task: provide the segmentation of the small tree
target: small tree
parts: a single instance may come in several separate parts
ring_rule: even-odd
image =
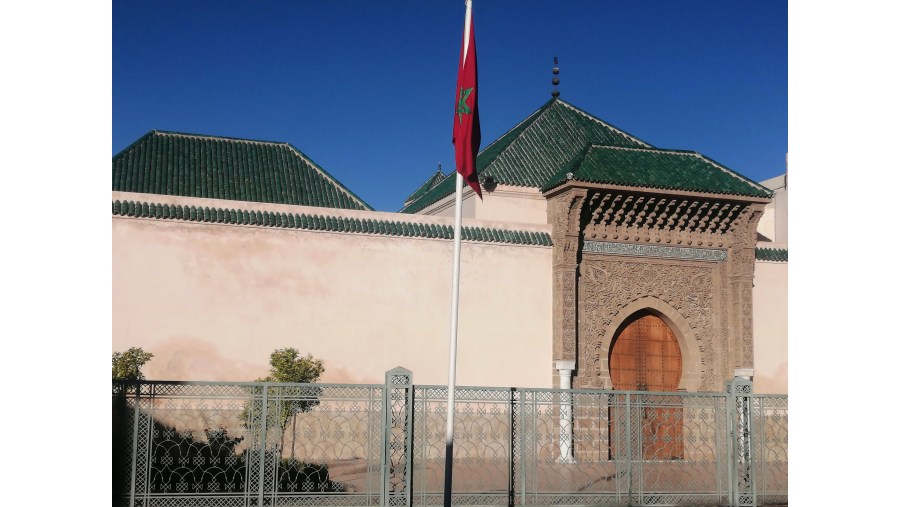
[[[312,383],[316,382],[325,370],[322,361],[314,358],[310,353],[302,358],[296,348],[277,349],[271,353],[269,362],[270,366],[269,375],[263,378],[257,379],[258,382]]]
[[[123,352],[114,352],[112,355],[112,381],[133,381],[142,380],[145,378],[140,369],[155,356],[151,353],[146,352],[141,348],[137,347],[133,347]]]
[[[255,381],[260,382],[301,383],[316,383],[325,370],[323,362],[309,354],[302,357],[296,348],[280,348],[271,353],[269,362],[270,366],[269,375]],[[271,406],[269,410],[275,410],[281,433],[281,443],[283,449],[284,441],[284,434],[288,421],[293,419],[293,426],[292,431],[296,434],[296,414],[309,411],[319,403],[318,399],[281,401]],[[246,408],[242,416],[246,426],[248,419]],[[291,460],[294,458],[294,445],[292,440]]]

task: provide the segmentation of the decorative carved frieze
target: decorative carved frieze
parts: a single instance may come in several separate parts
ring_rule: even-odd
[[[725,261],[728,253],[724,250],[666,246],[595,241],[584,241],[583,252],[589,252],[620,255],[647,257],[670,258],[689,260],[716,261]]]
[[[729,246],[734,221],[750,205],[740,202],[728,202],[698,197],[655,195],[609,191],[593,194],[590,207],[591,217],[584,231],[586,240],[610,240],[665,244],[703,246],[720,248]]]
[[[610,327],[619,311],[634,301],[647,297],[657,298],[672,307],[686,320],[699,343],[701,370],[700,389],[717,389],[719,378],[713,341],[717,331],[714,326],[715,302],[714,265],[684,265],[649,259],[632,261],[598,258],[589,258],[582,262],[579,284],[579,329],[581,364],[578,371],[580,387],[593,387],[604,383],[609,374],[603,367],[615,329]]]

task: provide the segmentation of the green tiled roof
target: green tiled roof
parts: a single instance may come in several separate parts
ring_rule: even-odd
[[[173,220],[296,229],[409,237],[453,239],[453,227],[445,225],[355,218],[313,214],[293,214],[289,213],[203,207],[117,200],[112,202],[112,216],[140,217],[162,220]],[[483,242],[543,246],[553,246],[549,233],[463,226],[462,231],[462,240]]]
[[[636,148],[652,146],[555,97],[549,101],[518,125],[506,133],[479,153],[476,164],[479,176],[492,176],[498,184],[528,187],[542,187],[556,171],[582,152],[585,146],[593,144]],[[399,211],[406,213],[415,213],[453,193],[455,189],[455,178],[447,178]]]
[[[641,149],[600,146],[590,146],[584,150],[584,154],[563,167],[543,186],[542,190],[547,191],[562,184],[571,178],[576,181],[660,189],[681,190],[768,198],[772,195],[770,190],[695,152],[652,149]]]
[[[324,207],[363,210],[372,210],[371,207],[297,149],[288,143],[281,143],[158,131],[153,130],[113,157],[112,164],[112,190],[118,191]]]
[[[786,249],[763,248],[757,247],[755,251],[756,255],[756,260],[780,262],[788,262],[788,250]]]
[[[449,177],[444,174],[440,168],[430,177],[412,194],[405,200],[406,204],[416,200],[430,190],[436,185]]]

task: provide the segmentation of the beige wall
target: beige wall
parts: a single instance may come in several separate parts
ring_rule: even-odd
[[[759,223],[758,232],[771,242],[775,243],[784,244],[788,244],[788,194],[786,174],[761,182],[761,184],[774,191],[773,201],[766,205],[765,212]],[[771,246],[766,243],[759,246]]]
[[[493,192],[483,191],[483,199],[479,200],[473,190],[466,186],[463,193],[463,217],[487,221],[496,221],[508,223],[547,225],[547,200],[537,188],[518,187],[499,185]],[[436,203],[423,209],[419,214],[452,217],[455,203],[455,196],[451,195]]]
[[[384,371],[399,365],[413,370],[416,383],[446,384],[447,372],[452,241],[448,241],[119,217],[112,219],[113,259],[113,351],[139,345],[156,356],[144,369],[148,379],[183,380],[251,380],[266,374],[269,353],[275,348],[293,347],[322,359],[326,367],[324,382],[382,382]],[[459,385],[523,386],[551,386],[551,248],[463,242],[458,371]],[[321,212],[393,220],[410,220],[410,215],[317,209]],[[250,209],[240,203],[226,202],[227,207]],[[445,223],[444,219],[422,217],[424,221]],[[113,199],[140,197],[114,194]],[[163,196],[151,196],[153,202],[162,202]]]
[[[452,243],[448,241],[118,217],[113,217],[113,351],[139,345],[156,356],[145,368],[148,378],[170,380],[252,380],[266,374],[268,354],[277,347],[295,347],[325,360],[325,382],[382,382],[384,371],[399,365],[413,370],[416,383],[446,384]],[[458,383],[465,385],[548,387],[552,386],[551,248],[465,242],[463,252]],[[787,263],[757,262],[753,293],[754,352],[756,392],[787,393]],[[465,209],[493,220],[465,220],[465,225],[548,232],[545,200],[514,196],[515,189],[501,187],[482,202],[467,198]],[[288,212],[452,225],[452,217],[398,214],[113,192],[113,199]],[[518,216],[534,221],[530,225],[512,220]],[[782,249],[786,244],[759,244]]]
[[[788,295],[787,276],[788,262],[770,262],[756,261],[753,294],[754,370],[754,391],[758,393],[775,394],[788,394]]]

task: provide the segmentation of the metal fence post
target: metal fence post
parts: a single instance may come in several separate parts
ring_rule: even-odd
[[[134,507],[135,503],[135,494],[137,472],[136,468],[137,464],[137,452],[140,415],[139,409],[140,405],[140,399],[141,385],[139,380],[135,385],[135,394],[134,421],[132,449],[130,497],[129,506]],[[124,394],[127,400],[127,386],[123,386]]]
[[[737,376],[726,383],[729,420],[729,463],[730,493],[731,505],[738,507],[756,506],[756,493],[754,479],[752,444],[751,404],[752,384],[748,377]]]
[[[410,506],[412,491],[411,478],[412,452],[412,372],[402,367],[397,367],[385,373],[384,406],[384,432],[382,466],[382,495],[381,503],[382,507]]]
[[[414,435],[415,391],[412,382],[412,372],[407,369],[406,404],[406,431],[404,436],[405,460],[406,464],[405,471],[406,499],[405,503],[406,507],[411,507],[413,494],[414,474]]]
[[[511,507],[515,504],[515,481],[516,465],[515,461],[516,449],[516,425],[518,422],[515,413],[515,400],[517,395],[515,387],[509,389],[509,403],[508,407],[509,413],[508,426],[509,424],[509,453],[508,500],[507,504]]]
[[[262,507],[264,504],[264,484],[265,470],[266,446],[268,419],[268,385],[263,383],[262,390],[262,404],[261,417],[260,440],[260,448],[258,494],[258,501],[257,506]]]
[[[632,505],[633,495],[634,462],[632,458],[633,447],[632,442],[632,431],[631,394],[626,392],[625,397],[626,431],[626,457],[627,497],[628,505]],[[641,423],[638,419],[637,423]]]

